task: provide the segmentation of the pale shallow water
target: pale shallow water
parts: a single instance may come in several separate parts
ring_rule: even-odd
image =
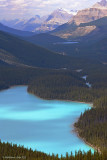
[[[33,150],[37,150],[52,154],[52,153],[61,155],[61,154],[65,155],[66,152],[70,153],[71,151],[75,154],[75,150],[82,150],[87,151],[91,149],[92,151],[94,150],[84,143],[81,139],[77,137],[77,135],[73,130],[73,125],[80,115],[82,111],[82,114],[86,109],[90,108],[90,105],[88,104],[74,102],[70,102],[53,100],[49,101],[50,100],[45,100],[39,99],[39,98],[28,93],[27,92],[27,87],[25,86],[18,86],[20,87],[16,87],[6,90],[0,92],[0,138],[2,141],[15,143],[23,145],[26,147],[30,148],[30,146]]]

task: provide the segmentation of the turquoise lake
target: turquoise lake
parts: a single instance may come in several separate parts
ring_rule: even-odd
[[[89,104],[80,103],[76,102],[72,102],[52,100],[44,100],[40,99],[37,97],[28,93],[27,92],[27,87],[25,86],[17,86],[19,87],[14,87],[0,92],[0,138],[2,141],[15,143],[23,145],[26,147],[30,148],[30,147],[34,150],[43,151],[43,152],[52,154],[52,153],[61,155],[61,154],[65,155],[67,153],[65,152],[71,153],[71,150],[74,154],[76,149],[77,150],[82,150],[87,151],[91,149],[92,151],[94,150],[87,145],[86,145],[83,140],[81,140],[73,130],[74,130],[73,125],[77,120],[82,112],[83,113],[86,109],[91,108]]]

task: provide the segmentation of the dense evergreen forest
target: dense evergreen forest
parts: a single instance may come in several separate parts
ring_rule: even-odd
[[[64,76],[65,75],[69,77],[67,78],[71,77],[72,79],[77,81],[76,83],[78,86],[78,83],[82,85],[84,85],[84,80],[83,80],[73,71],[66,71],[62,69],[62,70],[46,69],[40,68],[36,68],[18,67],[4,66],[0,66],[0,90],[4,88],[5,89],[11,87],[9,86],[18,85],[28,85],[34,80],[41,77],[46,77],[44,76],[48,75],[46,76],[51,75],[54,77],[56,75]]]
[[[78,78],[78,80],[73,77],[69,75],[62,74],[62,75],[46,75],[42,77],[38,77],[29,84],[28,88],[28,92],[32,93],[42,98],[49,99],[61,99],[70,100],[86,102],[93,102],[96,98],[100,98],[100,96],[106,96],[107,94],[107,89],[101,88],[100,89],[94,88],[88,88],[88,86],[86,86],[84,80],[80,79],[80,81]]]
[[[97,152],[94,152],[94,154],[91,153],[91,151],[86,152],[88,153],[83,152],[83,154],[81,151],[77,152],[75,152],[75,156],[74,156],[71,151],[71,153],[69,156],[67,152],[65,157],[61,156],[60,159],[58,155],[53,155],[55,154],[51,155],[51,156],[44,153],[38,151],[34,151],[31,149],[27,149],[22,146],[18,146],[14,144],[14,145],[7,143],[1,143],[0,141],[0,160],[7,159],[5,160],[9,159],[12,160],[10,159],[18,160],[16,159],[36,160],[106,160],[107,156],[107,152],[105,151],[104,150],[101,154]]]
[[[96,106],[96,108],[92,108],[91,110],[85,111],[86,112],[82,115],[81,113],[81,115],[78,122],[76,124],[75,122],[75,127],[78,128],[79,134],[81,137],[85,138],[85,140],[91,144],[92,144],[98,148],[100,147],[101,150],[103,150],[107,148],[107,96],[103,97],[102,97],[94,101],[94,106]]]

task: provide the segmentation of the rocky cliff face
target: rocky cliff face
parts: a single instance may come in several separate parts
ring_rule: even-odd
[[[68,32],[66,32],[62,34],[59,33],[59,34],[56,35],[58,36],[65,39],[73,39],[71,38],[75,39],[75,38],[84,36],[90,33],[97,28],[95,27],[97,26],[86,26],[84,27],[77,27],[77,29],[72,32],[66,33]]]
[[[52,34],[59,36],[63,38],[67,38],[71,37],[72,38],[84,36],[88,34],[97,29],[96,26],[92,25],[94,26],[80,27],[81,22],[82,23],[86,23],[94,21],[107,16],[107,2],[106,0],[102,0],[102,1],[97,3],[93,6],[90,8],[79,11],[78,12],[75,16],[73,16],[67,24],[62,27],[61,26],[56,29]]]
[[[93,21],[101,18],[107,16],[107,1],[106,0],[102,0],[102,1],[97,3],[93,6],[90,8],[79,11],[76,16],[72,17],[70,21],[69,22],[70,25],[72,22],[76,24],[77,25],[79,25],[81,23],[85,23]]]

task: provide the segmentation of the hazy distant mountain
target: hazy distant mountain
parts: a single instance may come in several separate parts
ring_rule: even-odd
[[[34,32],[38,32],[40,31],[36,28],[40,28],[41,26],[48,17],[49,16],[45,16],[41,17],[39,15],[35,15],[37,16],[33,17],[30,19],[23,25],[21,29],[24,31],[30,31]]]
[[[34,33],[26,31],[23,31],[11,28],[4,25],[0,23],[0,31],[3,31],[14,35],[21,36],[25,36],[23,37],[29,36],[33,36],[34,34]]]
[[[73,15],[71,12],[67,12],[66,10],[60,8],[60,9],[55,10],[53,13],[47,16],[39,17],[41,16],[37,15],[28,20],[26,20],[20,19],[22,20],[17,19],[8,21],[4,20],[1,21],[4,25],[17,29],[25,31],[39,32],[39,33],[53,30],[54,29],[60,25],[64,24],[64,23],[68,22]],[[75,15],[75,10],[74,12],[72,11]]]
[[[9,20],[2,20],[1,23],[9,27],[20,30],[27,31],[33,31],[35,28],[40,27],[41,23],[46,20],[47,16],[41,17],[39,15],[35,15],[37,16],[31,18],[28,20],[21,19]]]
[[[14,26],[19,20],[20,19],[8,20],[3,19],[2,21],[1,19],[1,23],[9,27],[14,27]]]
[[[55,30],[54,30],[52,34],[57,35],[55,36],[59,36],[63,38],[69,38],[73,37],[76,38],[74,37],[84,36],[90,33],[96,29],[96,26],[92,25],[94,26],[88,26],[82,27],[78,26],[82,23],[87,23],[104,17],[107,16],[107,4],[106,0],[102,0],[102,1],[97,3],[93,6],[90,8],[79,11],[78,12],[76,15],[71,18],[69,22],[59,27]],[[97,7],[98,4],[98,9]]]
[[[28,20],[20,19],[17,19],[13,20],[1,20],[1,23],[4,24],[4,25],[15,29],[22,30],[23,26]]]

